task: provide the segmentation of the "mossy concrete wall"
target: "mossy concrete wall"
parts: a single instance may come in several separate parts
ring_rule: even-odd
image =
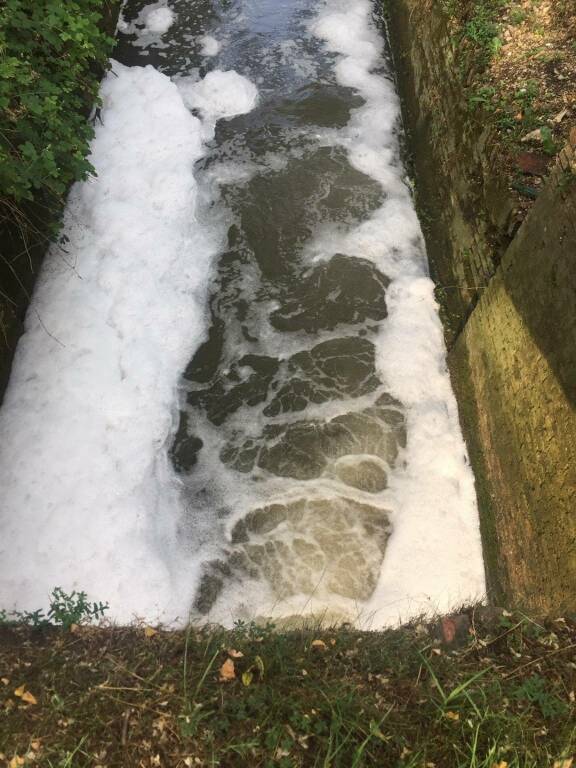
[[[388,0],[389,24],[414,159],[419,203],[429,248],[432,270],[448,324],[449,364],[460,407],[461,419],[476,475],[489,590],[493,599],[548,613],[576,609],[576,172],[573,147],[568,147],[532,210],[516,234],[514,207],[492,161],[494,136],[468,111],[462,80],[455,72],[455,46],[439,7],[424,0]]]

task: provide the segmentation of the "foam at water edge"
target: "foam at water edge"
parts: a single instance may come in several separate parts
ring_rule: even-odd
[[[389,198],[370,220],[344,238],[343,252],[369,257],[393,280],[387,295],[389,316],[381,329],[379,347],[379,368],[390,392],[407,406],[408,428],[407,471],[392,473],[390,491],[393,501],[393,531],[384,560],[380,581],[366,609],[375,627],[425,611],[446,610],[463,599],[477,599],[485,594],[484,571],[474,485],[458,420],[457,410],[446,367],[446,353],[432,285],[426,273],[421,233],[400,164],[396,137],[399,109],[397,97],[389,80],[372,73],[381,62],[382,41],[372,22],[372,4],[366,0],[327,0],[311,29],[337,57],[336,73],[339,84],[355,88],[367,101],[354,115],[341,137],[353,165],[381,183]],[[335,244],[318,242],[311,248],[318,253],[329,252]]]
[[[196,567],[175,542],[181,508],[180,491],[166,456],[180,373],[205,335],[207,293],[213,259],[221,247],[223,234],[217,224],[207,225],[197,218],[199,190],[192,169],[205,151],[202,136],[211,132],[221,106],[211,108],[206,96],[206,123],[189,113],[175,84],[152,68],[115,66],[102,83],[102,123],[97,125],[91,159],[99,175],[72,188],[65,215],[66,250],[54,246],[47,256],[16,355],[10,386],[0,413],[0,485],[3,495],[0,516],[0,607],[30,610],[45,607],[51,587],[86,589],[93,598],[110,602],[112,618],[123,622],[135,616],[185,618],[196,578]],[[212,96],[220,104],[218,90]]]

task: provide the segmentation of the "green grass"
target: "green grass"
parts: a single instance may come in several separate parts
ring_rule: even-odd
[[[273,627],[239,624],[230,632],[219,628],[190,628],[186,631],[146,633],[143,628],[80,628],[72,633],[59,629],[7,625],[0,629],[0,750],[7,762],[28,755],[28,765],[65,766],[241,766],[293,768],[427,767],[474,768],[549,766],[575,755],[576,622],[565,620],[538,624],[520,614],[489,621],[481,610],[470,610],[471,628],[468,642],[453,651],[437,644],[433,628],[417,623],[402,629],[378,633],[358,632],[345,628],[276,632]],[[234,676],[223,682],[223,664],[233,664]],[[36,704],[21,699],[22,687],[33,695]]]

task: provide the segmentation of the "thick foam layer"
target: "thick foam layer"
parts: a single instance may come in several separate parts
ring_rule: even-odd
[[[444,341],[431,281],[428,277],[421,233],[399,158],[398,137],[399,103],[390,80],[373,72],[382,65],[380,37],[373,25],[369,0],[351,2],[329,0],[311,29],[337,55],[336,72],[339,84],[355,88],[367,102],[353,113],[350,123],[335,140],[345,143],[352,165],[380,183],[387,194],[386,202],[369,220],[343,237],[319,238],[309,249],[317,258],[337,247],[348,253],[357,252],[370,259],[393,280],[387,291],[388,317],[380,329],[378,365],[389,392],[406,405],[408,440],[405,471],[392,473],[388,492],[394,530],[382,567],[381,577],[366,610],[377,626],[429,610],[448,610],[461,600],[484,597],[484,572],[473,479],[459,425],[457,410],[446,367]]]
[[[31,610],[45,605],[51,587],[88,589],[91,595],[111,602],[113,618],[186,616],[195,580],[195,565],[176,542],[181,506],[179,490],[166,456],[166,445],[172,430],[179,376],[190,356],[205,337],[207,291],[214,255],[219,252],[223,234],[216,218],[206,222],[192,168],[205,152],[202,135],[213,132],[213,121],[222,109],[216,82],[213,109],[207,93],[205,123],[188,111],[175,84],[152,68],[126,68],[116,63],[102,84],[102,121],[96,127],[91,159],[99,175],[72,188],[65,215],[65,245],[53,247],[47,257],[26,322],[26,331],[18,346],[10,386],[0,413],[0,486],[3,492],[0,519],[0,606]]]

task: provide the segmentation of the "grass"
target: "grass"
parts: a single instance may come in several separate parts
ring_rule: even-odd
[[[114,628],[75,627],[73,632],[61,629],[7,624],[0,628],[0,750],[6,765],[83,766],[219,766],[354,768],[365,766],[408,768],[513,768],[568,767],[576,752],[575,681],[576,622],[568,619],[536,623],[522,614],[506,615],[470,609],[470,631],[463,645],[452,649],[441,646],[436,637],[437,626],[419,623],[382,633],[353,631],[348,628],[278,632],[272,627],[238,623],[233,630],[189,627],[187,631],[171,632],[142,627]]]

